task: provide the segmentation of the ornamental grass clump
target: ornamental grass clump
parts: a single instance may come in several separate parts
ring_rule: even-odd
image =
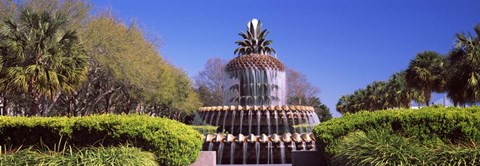
[[[436,139],[435,143],[425,143],[420,141],[414,137],[406,137],[383,130],[381,131],[372,130],[368,132],[358,131],[349,133],[347,136],[343,137],[333,146],[331,162],[332,165],[376,165],[380,166],[395,165],[476,165],[480,164],[480,148],[475,142],[457,143],[453,144],[444,142]]]
[[[63,151],[41,151],[31,147],[26,149],[19,150],[14,153],[4,154],[0,155],[0,165],[43,165],[47,166],[70,165],[93,165],[98,166],[117,165],[140,166],[157,166],[158,164],[153,153],[142,151],[138,148],[126,146],[122,146],[118,147],[95,147],[79,149],[75,149],[70,147],[62,150]]]

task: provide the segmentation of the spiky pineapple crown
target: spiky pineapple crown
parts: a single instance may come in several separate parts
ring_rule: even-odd
[[[235,48],[234,54],[238,54],[238,56],[254,54],[262,54],[266,55],[269,54],[276,53],[274,49],[268,46],[272,43],[272,40],[267,40],[265,39],[268,33],[269,33],[266,29],[262,31],[262,25],[260,21],[256,19],[253,19],[247,23],[247,32],[240,32],[239,35],[242,36],[243,40],[241,40],[234,42],[239,46],[236,50]]]

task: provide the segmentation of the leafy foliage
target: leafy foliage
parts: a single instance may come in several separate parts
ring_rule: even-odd
[[[340,98],[336,106],[337,110],[338,111],[343,114],[348,113],[353,113],[358,112],[363,110],[370,111],[395,108],[410,108],[412,100],[423,101],[421,97],[423,93],[407,87],[406,76],[406,72],[400,72],[392,75],[388,81],[376,81],[371,84],[367,85],[365,89],[356,90],[353,94],[349,95],[345,95]]]
[[[67,165],[95,165],[99,166],[116,165],[146,166],[154,166],[158,165],[154,154],[149,152],[144,152],[137,148],[125,146],[118,147],[106,147],[88,148],[76,149],[70,148],[59,151],[51,152],[53,151],[40,151],[30,148],[19,150],[12,153],[0,155],[0,165],[44,165],[48,166]]]
[[[208,125],[198,126],[193,125],[192,127],[191,125],[192,128],[205,135],[206,134],[216,133],[218,126],[212,126]]]
[[[327,150],[331,148],[330,145],[334,144],[337,140],[351,132],[358,131],[383,130],[399,133],[406,137],[416,137],[417,140],[428,142],[437,140],[442,140],[445,142],[467,142],[471,140],[476,141],[480,141],[480,108],[476,107],[466,108],[456,108],[452,107],[444,108],[439,108],[427,107],[414,110],[409,109],[389,110],[370,112],[360,112],[353,114],[347,114],[340,118],[335,118],[326,122],[322,123],[314,128],[315,139],[327,146]]]
[[[272,40],[266,40],[266,36],[267,36],[269,32],[265,29],[266,30],[262,30],[262,25],[260,21],[255,19],[254,19],[247,24],[247,33],[241,32],[239,34],[243,39],[236,42],[235,43],[240,47],[236,49],[235,48],[234,54],[238,54],[239,56],[243,55],[258,54],[263,54],[267,55],[268,54],[275,53],[275,50],[269,46],[272,42]]]
[[[474,34],[457,33],[456,38],[456,44],[455,48],[451,51],[447,59],[447,70],[449,74],[446,88],[448,92],[448,96],[452,99],[455,105],[469,103],[474,103],[480,101],[480,69],[477,67],[480,66],[480,24],[474,27]]]
[[[65,142],[75,147],[106,146],[115,146],[127,144],[153,152],[156,156],[158,162],[162,165],[188,165],[196,160],[202,144],[202,137],[199,133],[188,126],[172,120],[141,115],[135,115],[98,115],[82,117],[0,117],[0,141],[6,145],[19,146],[37,146],[41,144],[48,147],[52,148],[57,144],[59,139],[65,139]]]
[[[319,98],[314,96],[308,98],[302,97],[292,96],[287,99],[287,103],[290,105],[302,105],[313,106],[318,117],[321,122],[323,122],[332,119],[332,116],[330,110],[325,104],[321,102]]]
[[[53,16],[61,16],[69,21],[64,23],[59,34],[74,31],[78,41],[82,43],[81,49],[83,56],[84,66],[74,66],[82,69],[83,78],[73,76],[79,73],[75,70],[68,73],[69,83],[79,80],[77,85],[62,84],[50,81],[54,85],[60,84],[62,88],[43,83],[38,81],[29,83],[34,87],[45,87],[49,95],[35,95],[35,97],[29,97],[30,92],[23,92],[24,86],[13,87],[8,84],[0,84],[7,87],[0,91],[0,99],[2,112],[11,115],[24,115],[31,111],[30,115],[37,115],[50,116],[54,115],[81,116],[92,114],[111,113],[132,113],[136,112],[165,117],[182,121],[189,122],[188,118],[201,104],[189,77],[183,70],[177,68],[164,60],[158,50],[158,40],[153,40],[152,36],[144,33],[142,29],[134,22],[128,24],[104,11],[96,15],[89,15],[91,7],[88,2],[81,0],[53,0],[37,1],[29,0],[17,2],[6,0],[0,0],[0,15],[14,22],[23,22],[20,18],[22,8],[29,8],[35,13],[47,13]],[[10,51],[0,49],[0,67],[4,74],[0,74],[0,79],[11,82],[20,80],[28,81],[22,71],[12,67],[12,72],[7,72],[7,68],[15,64],[24,64],[21,58]],[[41,110],[42,114],[30,108],[35,103],[36,107]],[[39,63],[40,66],[58,67],[56,65]],[[58,54],[63,53],[52,49],[47,53]],[[67,62],[75,63],[77,59],[61,62],[65,66]],[[32,26],[32,32],[41,31]],[[17,43],[24,43],[20,40],[11,40]],[[11,77],[7,77],[7,73],[11,73]],[[8,27],[8,23],[2,27]],[[56,77],[65,78],[61,75]],[[17,45],[8,45],[12,47]]]
[[[19,93],[28,95],[32,99],[29,115],[34,115],[42,112],[41,97],[46,96],[53,98],[63,91],[68,93],[74,91],[78,86],[86,77],[87,62],[84,49],[80,42],[79,37],[75,31],[66,29],[67,19],[62,12],[53,14],[48,12],[38,13],[33,12],[29,9],[22,9],[17,19],[10,18],[6,20],[0,31],[0,51],[2,58],[2,67],[0,71],[0,90],[9,94]]]
[[[478,145],[474,142],[456,144],[452,144],[439,141],[433,143],[427,144],[420,142],[414,137],[406,137],[383,130],[378,131],[373,130],[366,132],[359,131],[350,133],[346,136],[341,138],[341,140],[335,145],[334,154],[332,158],[332,165],[477,165],[480,161],[480,154]]]
[[[432,91],[437,92],[443,92],[446,84],[445,77],[444,57],[435,52],[431,51],[425,51],[418,54],[415,59],[411,60],[407,70],[406,71],[406,78],[408,87],[416,89],[423,92],[423,96],[424,98],[423,102],[428,106],[430,105],[430,100]]]

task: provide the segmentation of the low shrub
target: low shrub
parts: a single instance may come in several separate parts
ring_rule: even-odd
[[[76,147],[105,146],[117,146],[127,144],[152,152],[155,154],[160,165],[188,165],[194,162],[197,158],[203,142],[201,134],[190,127],[184,124],[164,118],[159,118],[142,115],[107,115],[97,115],[82,117],[74,117],[70,118],[66,117],[0,117],[0,142],[6,145],[13,146],[35,146],[39,147],[40,144],[53,148],[61,140],[66,142],[70,145]]]
[[[445,142],[464,142],[473,141],[480,142],[480,107],[462,108],[449,107],[447,108],[436,108],[428,107],[414,110],[410,109],[388,110],[372,112],[361,112],[353,114],[347,114],[340,118],[334,118],[315,127],[313,132],[317,141],[329,150],[330,145],[334,144],[336,140],[352,132],[357,131],[384,130],[399,134],[406,137],[414,137],[420,141],[427,142],[441,140]]]
[[[388,165],[478,165],[480,162],[480,149],[475,142],[471,142],[458,144],[452,144],[439,141],[432,143],[425,144],[414,137],[406,137],[383,130],[380,131],[372,130],[367,132],[360,131],[352,132],[343,137],[333,145],[334,149],[332,150],[333,156],[331,159],[331,165],[377,165],[381,166]]]
[[[139,148],[121,146],[119,147],[108,147],[86,148],[78,150],[73,150],[72,148],[68,148],[61,151],[39,151],[31,148],[19,150],[13,153],[9,153],[0,155],[0,165],[43,165],[47,166],[70,165],[93,165],[97,166],[118,165],[141,166],[154,166],[158,165],[154,154],[153,153],[141,151]]]
[[[216,133],[218,127],[216,126],[207,125],[197,126],[198,125],[193,125],[192,128],[196,130],[202,134],[209,134]]]

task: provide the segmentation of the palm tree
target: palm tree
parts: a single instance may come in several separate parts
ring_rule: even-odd
[[[239,34],[244,39],[234,42],[240,46],[240,47],[236,49],[235,48],[234,54],[238,54],[239,56],[243,55],[258,54],[268,54],[275,53],[275,50],[269,46],[272,42],[272,40],[266,40],[266,36],[267,36],[269,32],[266,29],[262,31],[262,25],[260,21],[256,19],[251,20],[247,25],[247,33],[241,32]]]
[[[447,60],[448,70],[449,75],[447,88],[448,92],[448,96],[452,99],[455,105],[469,103],[475,104],[475,103],[480,101],[480,55],[480,23],[474,27],[475,34],[473,35],[469,33],[468,34],[462,33],[458,33],[456,37],[456,46],[450,53]]]
[[[429,106],[432,92],[443,92],[446,83],[444,73],[444,58],[437,53],[432,51],[425,51],[418,54],[415,59],[411,60],[407,70],[406,69],[406,74],[407,86],[416,90],[423,91],[424,100],[423,100],[426,105]]]
[[[17,19],[10,18],[5,20],[0,32],[0,51],[3,62],[2,68],[0,71],[0,90],[9,93],[24,93],[31,98],[31,106],[28,115],[33,115],[41,113],[45,114],[42,110],[41,100],[44,98],[52,99],[60,94],[61,91],[68,92],[72,92],[86,77],[87,62],[85,52],[75,31],[66,29],[68,24],[66,16],[60,13],[34,13],[27,9],[23,9],[20,13]]]
[[[341,97],[336,105],[336,107],[337,111],[343,114],[344,114],[351,111],[350,104],[351,106],[352,100],[352,95],[343,95],[345,96],[341,96]]]
[[[406,78],[406,74],[405,70],[400,72],[394,73],[390,78],[387,83],[387,100],[389,100],[389,107],[392,108],[410,108],[412,103],[410,102],[415,101],[423,103],[424,102],[421,93],[421,91],[416,91],[415,89],[409,88],[407,86]]]

